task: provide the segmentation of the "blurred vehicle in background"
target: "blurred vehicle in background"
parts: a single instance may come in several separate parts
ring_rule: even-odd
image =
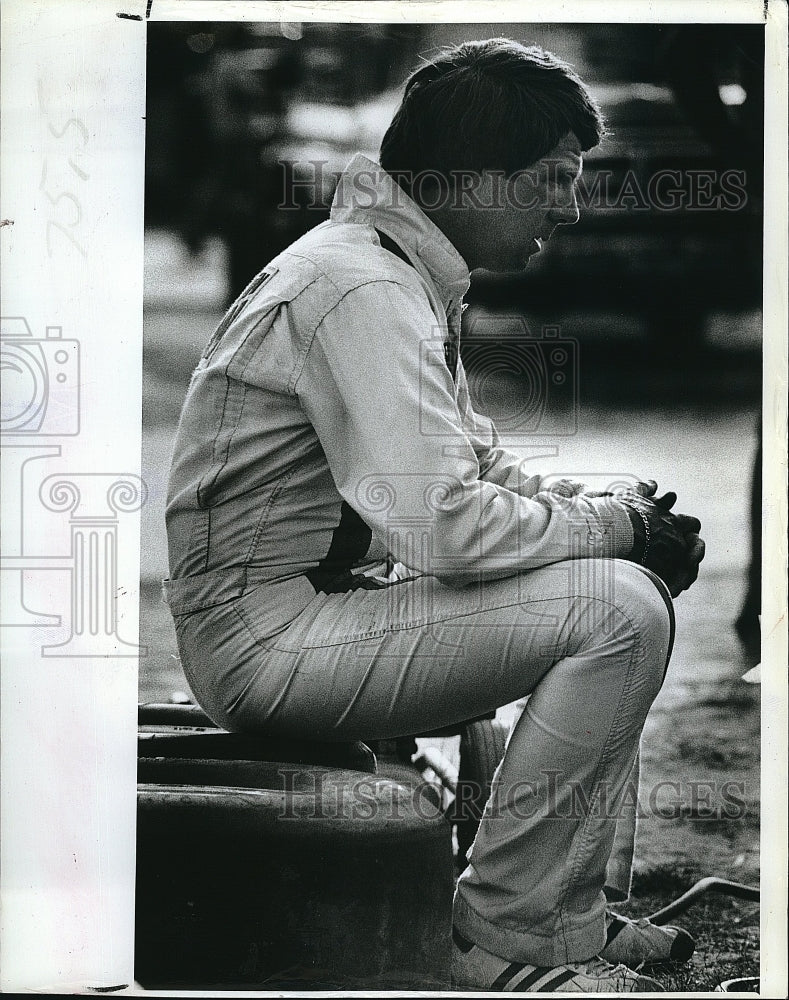
[[[148,51],[146,187],[146,226],[176,229],[194,251],[210,235],[222,236],[228,246],[231,299],[274,256],[305,232],[328,216],[336,176],[357,149],[368,148],[373,155],[398,99],[392,88],[404,78],[417,49],[421,25],[355,25],[263,23],[180,23],[151,24]],[[389,89],[383,100],[364,103]]]
[[[662,32],[652,26],[639,63],[628,68],[637,79],[604,79],[589,84],[607,116],[610,137],[587,154],[579,191],[580,220],[571,233],[562,233],[533,258],[523,275],[514,277],[487,276],[476,284],[478,302],[555,319],[558,300],[562,310],[604,314],[606,327],[616,333],[617,318],[639,318],[646,335],[668,355],[678,348],[683,356],[700,344],[706,316],[711,310],[737,312],[760,307],[762,290],[762,198],[763,32],[756,26],[686,26]],[[607,71],[615,70],[615,59],[608,58]]]

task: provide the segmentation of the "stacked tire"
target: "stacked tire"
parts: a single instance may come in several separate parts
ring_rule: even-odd
[[[145,744],[139,760],[135,977],[145,988],[385,989],[447,989],[452,895],[452,857],[450,825],[430,798],[399,782],[367,771],[315,763],[221,758],[221,737],[238,740],[237,735],[216,733],[206,749],[205,733],[194,730],[195,746],[216,756],[189,756],[189,731],[179,730],[176,756],[168,756],[167,740]]]

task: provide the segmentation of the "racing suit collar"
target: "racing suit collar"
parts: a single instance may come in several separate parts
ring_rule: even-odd
[[[356,154],[341,174],[331,209],[331,219],[336,222],[371,225],[391,238],[413,259],[418,258],[434,283],[446,308],[462,299],[469,286],[469,270],[463,258],[443,233],[380,165],[362,154]]]

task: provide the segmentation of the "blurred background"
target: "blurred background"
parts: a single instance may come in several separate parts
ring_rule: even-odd
[[[737,477],[742,509],[748,508],[761,376],[763,29],[757,25],[677,25],[369,24],[178,22],[148,25],[146,145],[146,426],[166,433],[177,416],[189,374],[220,312],[268,260],[328,215],[336,175],[358,149],[374,159],[409,70],[441,45],[498,34],[540,44],[575,65],[606,113],[610,136],[586,157],[579,225],[559,232],[520,276],[476,274],[468,297],[466,369],[491,371],[483,339],[492,313],[496,332],[527,328],[534,337],[547,325],[574,341],[572,360],[578,378],[553,395],[556,407],[573,407],[574,423],[551,413],[551,393],[497,354],[501,381],[476,380],[485,390],[480,403],[505,425],[525,394],[546,397],[539,443],[554,445],[553,432],[590,434],[592,406],[628,408],[628,424],[647,412],[680,425],[683,410],[706,415],[705,434],[740,415],[744,426],[738,450],[746,464]],[[740,627],[753,640],[757,622],[754,584]],[[157,531],[151,570],[164,576],[162,530]],[[695,434],[684,445],[709,460],[709,442]],[[749,558],[750,528],[735,540],[744,563]],[[315,179],[315,162],[321,163],[322,184],[297,185]],[[647,424],[642,443],[659,441]]]
[[[573,342],[577,392],[573,422],[552,421],[550,391],[533,440],[512,442],[534,458],[534,471],[611,479],[628,473],[651,478],[680,495],[678,508],[700,516],[708,549],[697,586],[677,601],[678,638],[671,672],[648,723],[645,781],[683,773],[747,778],[748,817],[719,828],[695,822],[691,803],[686,823],[666,822],[640,855],[641,875],[657,869],[674,878],[698,865],[738,879],[756,871],[758,808],[758,691],[739,679],[758,659],[758,476],[754,479],[761,387],[763,28],[749,25],[255,24],[178,22],[148,24],[143,469],[151,497],[143,517],[141,700],[166,700],[173,690],[186,690],[167,609],[159,601],[159,583],[167,573],[163,512],[172,437],[191,371],[227,303],[269,259],[328,215],[332,178],[358,149],[374,159],[409,71],[441,44],[501,35],[539,44],[572,63],[605,110],[611,136],[586,158],[580,223],[562,230],[520,276],[475,275],[464,320],[473,335],[466,361],[472,386],[483,389],[480,407],[505,420],[534,389],[505,358],[492,381],[476,333],[487,328],[539,331],[551,326]],[[293,211],[279,211],[285,169],[298,179],[313,161],[323,161],[325,182],[315,205],[303,190]],[[649,183],[661,171],[669,171],[674,200],[659,202]]]
[[[758,308],[761,292],[761,201],[763,109],[763,30],[758,26],[564,25],[539,27],[539,43],[572,62],[605,110],[612,135],[587,157],[584,186],[591,195],[602,174],[608,205],[594,198],[571,240],[558,241],[533,261],[523,279],[478,282],[470,300],[555,313],[556,291],[561,289],[564,311],[582,308],[584,329],[629,335],[643,331],[656,338],[730,343],[740,338],[753,345],[753,316],[746,320],[747,330],[722,318]],[[421,56],[446,43],[501,34],[532,42],[520,24],[455,25],[211,24],[154,24],[149,28],[146,199],[148,225],[178,231],[192,252],[216,236],[225,244],[229,296],[235,296],[266,261],[327,215],[333,191],[331,178],[358,149],[375,158],[381,137],[399,101],[402,81]],[[310,162],[323,161],[325,182],[319,204],[307,204],[313,193],[302,189],[294,195],[302,210],[280,211],[288,160],[296,180],[311,177]],[[686,195],[666,197],[667,185],[657,191],[665,207],[647,204],[650,177],[668,170],[680,172],[671,185]],[[741,177],[722,211],[713,208],[722,182],[700,180],[700,173]]]

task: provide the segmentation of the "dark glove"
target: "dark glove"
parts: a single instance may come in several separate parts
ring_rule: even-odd
[[[655,499],[638,491],[622,494],[618,498],[627,508],[634,531],[634,547],[629,558],[641,563],[661,577],[668,587],[672,597],[689,588],[697,578],[699,565],[704,556],[705,546],[699,535],[701,524],[698,518],[688,515],[670,513],[678,497],[672,492]],[[653,496],[657,488],[651,489],[651,482],[648,486]]]

